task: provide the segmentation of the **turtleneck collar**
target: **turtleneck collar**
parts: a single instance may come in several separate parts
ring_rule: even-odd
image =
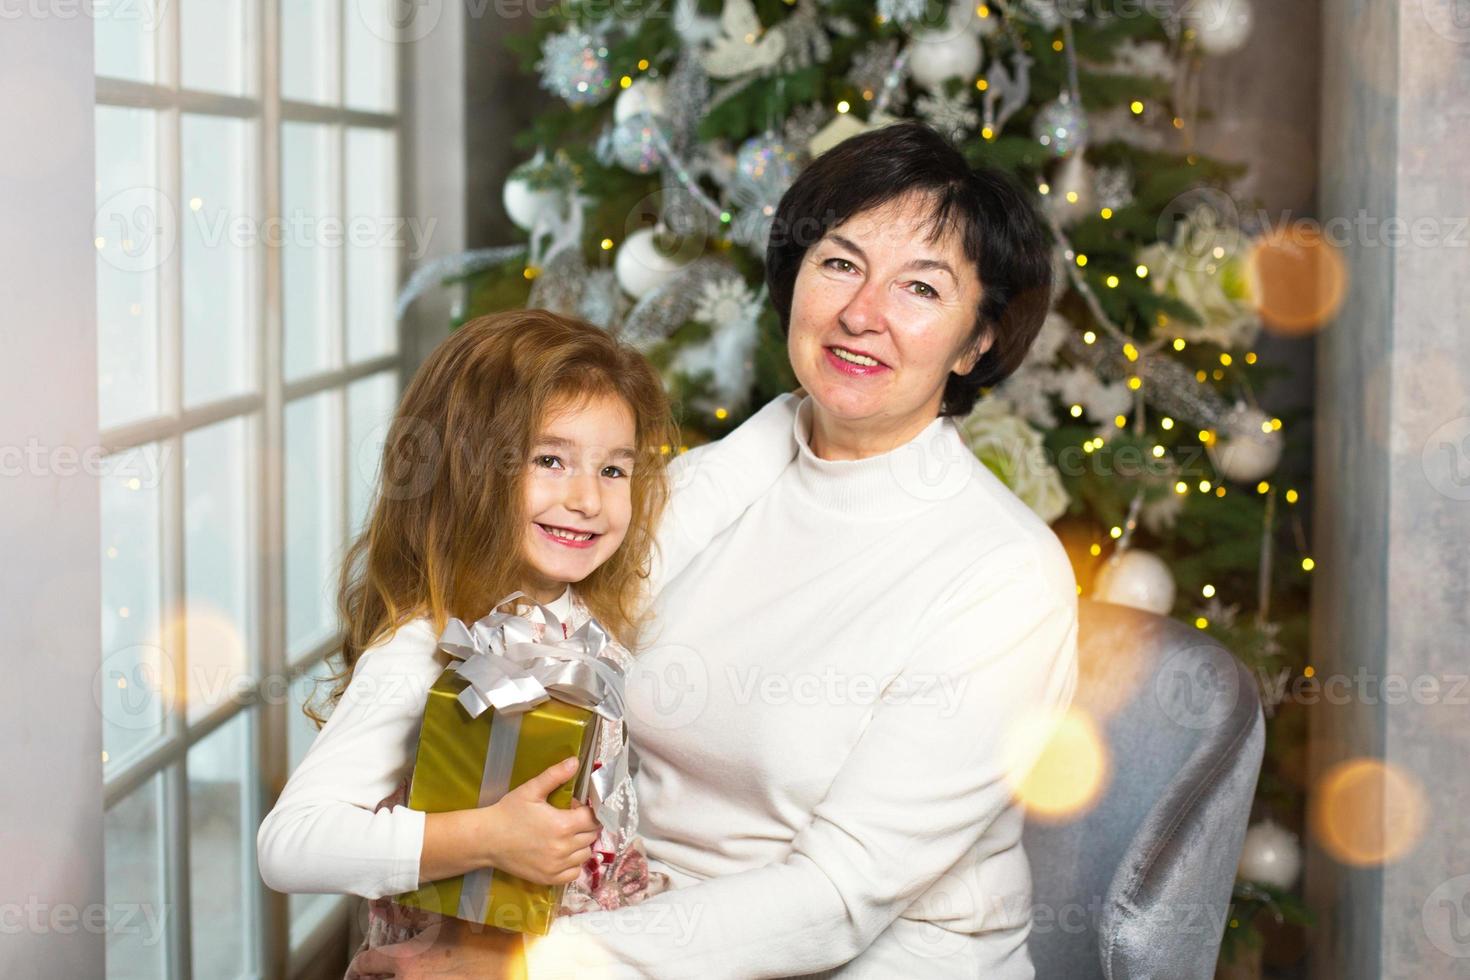
[[[810,394],[800,402],[792,425],[798,448],[795,464],[797,483],[812,501],[828,511],[858,518],[877,519],[903,516],[930,507],[934,502],[954,496],[970,481],[979,462],[964,442],[952,419],[939,416],[907,443],[885,453],[857,460],[825,460],[815,454],[809,445],[815,407]]]

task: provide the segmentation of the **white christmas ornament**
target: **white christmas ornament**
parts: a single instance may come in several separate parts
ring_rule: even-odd
[[[622,289],[635,299],[639,299],[666,283],[681,271],[688,263],[680,260],[681,252],[676,250],[672,256],[660,250],[655,240],[655,229],[645,228],[632,232],[618,250],[614,264],[615,275]]]
[[[620,123],[641,113],[659,117],[667,116],[666,105],[666,90],[663,82],[645,78],[639,78],[631,83],[629,87],[621,91],[614,102],[614,121]]]
[[[1225,55],[1240,49],[1249,37],[1253,24],[1253,10],[1250,0],[1198,0],[1188,4],[1182,14],[1183,24],[1193,31],[1200,48],[1208,55]]]
[[[1176,585],[1170,570],[1164,561],[1150,552],[1134,549],[1130,549],[1111,558],[1099,574],[1093,598],[1106,602],[1132,607],[1165,616],[1172,610],[1176,593]]]
[[[1244,839],[1237,872],[1239,878],[1285,890],[1291,889],[1295,885],[1303,861],[1297,836],[1268,819],[1250,827]]]
[[[979,39],[969,31],[950,32],[926,30],[915,32],[909,50],[909,69],[912,77],[917,84],[932,91],[939,91],[947,79],[957,77],[968,84],[977,76],[982,62],[982,49]]]
[[[519,228],[526,231],[531,231],[542,214],[556,213],[564,194],[555,189],[534,190],[526,177],[512,175],[503,186],[503,205],[510,220]]]
[[[1275,470],[1282,456],[1284,440],[1267,415],[1258,409],[1237,405],[1223,420],[1217,438],[1208,445],[1208,452],[1213,463],[1222,476],[1235,482],[1252,483],[1261,480]]]
[[[1074,153],[1063,162],[1046,198],[1046,206],[1064,227],[1072,226],[1096,210],[1093,174],[1082,153]]]

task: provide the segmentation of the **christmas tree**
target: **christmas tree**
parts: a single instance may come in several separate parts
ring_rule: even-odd
[[[1299,330],[1302,312],[1272,297],[1289,243],[1278,229],[1251,226],[1230,190],[1244,169],[1192,153],[1196,81],[1211,57],[1242,45],[1252,23],[1249,0],[1101,5],[1071,0],[998,0],[984,4],[851,0],[631,0],[614,8],[572,2],[511,40],[526,72],[565,103],[515,138],[529,159],[506,182],[503,202],[527,241],[473,252],[419,271],[404,298],[439,280],[469,284],[463,317],[528,305],[582,316],[640,347],[662,370],[690,442],[720,437],[770,398],[797,385],[762,281],[765,244],[780,197],[806,162],[850,135],[903,118],[919,118],[949,136],[973,162],[1005,167],[1034,189],[1056,238],[1053,309],[1024,367],[985,397],[960,427],[977,455],[1056,530],[1071,554],[1083,594],[1175,616],[1216,637],[1258,677],[1268,718],[1268,743],[1255,814],[1294,828],[1302,826],[1305,713],[1282,699],[1283,684],[1305,672],[1309,555],[1302,515],[1309,474],[1305,419],[1275,417],[1254,395],[1272,373],[1251,348],[1262,329]],[[1238,884],[1225,957],[1263,908],[1280,920],[1304,921],[1289,860]]]

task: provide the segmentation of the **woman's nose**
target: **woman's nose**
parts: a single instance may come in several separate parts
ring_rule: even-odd
[[[850,332],[857,333],[868,332],[880,328],[884,317],[882,288],[876,280],[867,280],[860,285],[839,314],[839,320]]]

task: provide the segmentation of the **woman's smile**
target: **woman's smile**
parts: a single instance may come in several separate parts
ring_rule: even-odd
[[[824,347],[827,361],[834,369],[847,376],[862,378],[888,373],[892,370],[889,366],[871,356],[850,348],[835,345]]]

